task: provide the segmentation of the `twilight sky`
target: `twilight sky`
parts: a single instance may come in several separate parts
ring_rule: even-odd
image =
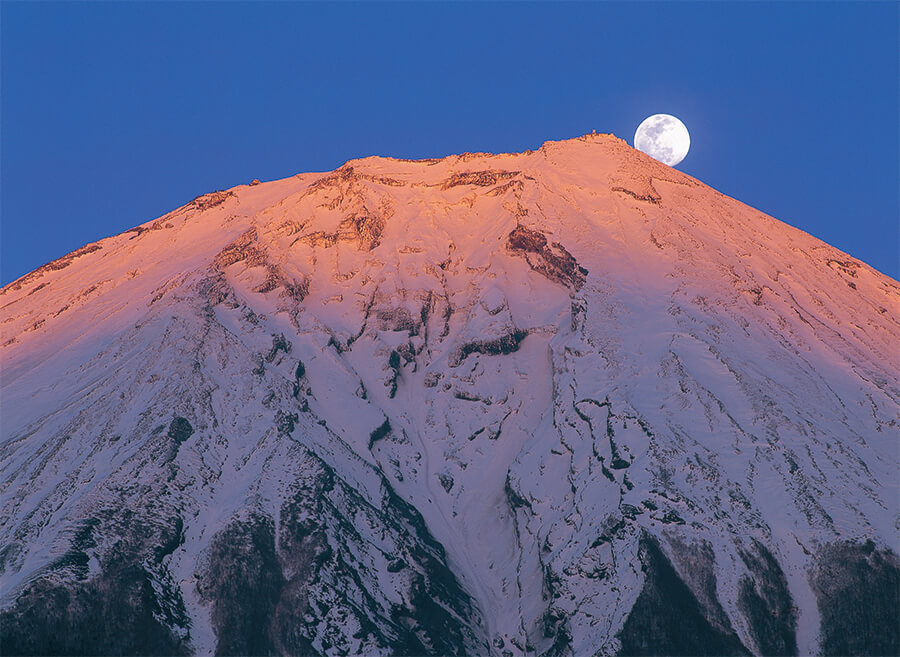
[[[416,158],[472,151],[519,151],[595,130],[631,140],[640,121],[657,112],[678,116],[691,132],[691,151],[678,168],[727,194],[806,231],[898,279],[900,238],[900,105],[897,3],[447,3],[32,3],[0,2],[0,285],[78,247],[158,217],[202,193],[251,181],[283,178],[299,172],[332,170],[348,159],[372,154]]]

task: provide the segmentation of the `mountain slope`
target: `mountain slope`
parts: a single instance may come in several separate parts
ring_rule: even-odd
[[[834,654],[897,654],[898,571],[898,283],[862,263],[639,153],[612,136],[591,135],[515,155],[470,154],[420,162],[366,157],[334,171],[208,194],[153,222],[81,249],[14,282],[1,291],[3,360],[0,535],[3,650],[14,653],[393,654]],[[132,637],[94,629],[103,618]]]

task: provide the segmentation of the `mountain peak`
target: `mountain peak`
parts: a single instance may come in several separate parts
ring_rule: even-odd
[[[471,168],[479,164],[491,163],[495,166],[513,161],[519,162],[521,166],[538,166],[542,162],[554,162],[554,156],[564,155],[586,158],[583,163],[596,165],[605,160],[626,158],[631,154],[649,162],[661,163],[635,150],[625,141],[611,134],[588,133],[579,137],[560,140],[547,140],[537,149],[511,153],[466,152],[437,158],[408,159],[380,156],[372,156],[349,160],[336,171],[342,171],[348,168],[354,168],[369,172],[403,171],[408,172],[419,171],[416,166],[437,167],[441,171],[444,167]]]
[[[0,566],[0,637],[12,653],[96,652],[346,654],[541,654],[807,654],[842,651],[847,634],[870,653],[896,653],[897,641],[876,631],[893,623],[899,604],[875,583],[897,581],[895,495],[898,402],[899,284],[831,246],[726,196],[607,135],[590,134],[516,154],[469,153],[419,161],[374,157],[350,160],[338,169],[205,194],[162,217],[48,263],[0,290],[3,418]],[[50,628],[62,616],[56,592],[76,601],[70,627],[89,626],[79,615],[115,608],[118,635],[153,637],[154,644],[132,647],[59,630],[29,639],[34,617]],[[868,629],[847,627],[845,603],[881,619]]]

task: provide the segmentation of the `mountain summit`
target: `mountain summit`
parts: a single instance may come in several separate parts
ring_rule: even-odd
[[[898,531],[899,283],[855,259],[644,155],[611,135],[589,135],[518,154],[471,154],[416,161],[374,157],[350,161],[338,169],[207,194],[154,221],[77,250],[0,290],[3,372],[0,483],[0,638],[3,654],[496,655],[702,655],[895,654],[900,653]]]

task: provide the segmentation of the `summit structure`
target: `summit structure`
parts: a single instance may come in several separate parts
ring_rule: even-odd
[[[2,437],[0,441],[0,638],[3,654],[566,655],[697,655],[898,654],[898,556],[899,284],[863,263],[634,150],[611,135],[589,135],[520,154],[467,154],[419,162],[375,157],[350,161],[339,169],[207,194],[156,220],[74,251],[0,290]]]

